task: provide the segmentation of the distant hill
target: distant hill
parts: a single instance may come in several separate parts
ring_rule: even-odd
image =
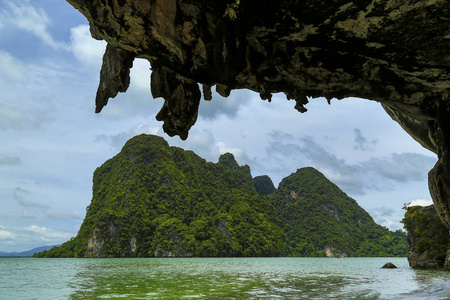
[[[288,247],[287,255],[298,256],[405,256],[407,244],[405,233],[400,230],[393,232],[375,223],[369,214],[321,173],[312,167],[300,169],[282,180],[275,194],[269,195],[268,197],[276,209],[281,226],[284,230]]]
[[[264,196],[266,196],[276,192],[276,189],[272,181],[269,176],[265,175],[261,175],[263,176],[258,176],[254,178],[253,179],[253,183],[255,188],[258,193]]]
[[[6,252],[0,251],[0,257],[29,257],[33,256],[33,254],[48,250],[49,250],[54,247],[61,246],[59,245],[55,245],[51,246],[44,246],[35,248],[31,250],[20,252]]]
[[[274,209],[268,200],[256,192],[248,166],[239,166],[232,154],[225,154],[220,157],[218,163],[207,162],[193,152],[170,146],[163,138],[149,135],[140,135],[129,140],[118,155],[107,161],[93,173],[93,197],[85,218],[76,237],[62,246],[40,254],[39,256],[62,257],[132,257],[242,256],[278,256],[283,250],[283,235],[281,229],[276,223]]]
[[[220,156],[218,163],[207,162],[193,152],[170,146],[163,138],[150,135],[140,135],[129,140],[119,153],[96,170],[93,177],[93,197],[77,236],[60,247],[39,253],[38,257],[137,257],[240,256],[335,256],[339,255],[358,256],[385,256],[406,255],[406,236],[401,232],[394,233],[376,224],[366,212],[315,169],[307,167],[284,179],[277,190],[268,176],[252,177],[249,166],[239,166],[231,153]]]

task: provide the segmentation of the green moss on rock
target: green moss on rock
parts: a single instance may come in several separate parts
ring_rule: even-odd
[[[434,205],[424,207],[420,206],[405,207],[406,211],[403,221],[404,226],[408,233],[408,260],[410,265],[414,268],[443,268],[446,261],[446,254],[450,247],[450,238],[448,228],[443,224],[438,215]]]
[[[257,256],[402,256],[406,254],[406,238],[402,232],[392,232],[374,223],[371,217],[350,198],[314,168],[303,168],[283,180],[277,190],[268,176],[260,176],[253,179],[248,166],[239,166],[232,154],[228,153],[221,156],[218,163],[207,162],[193,152],[170,146],[163,138],[149,135],[140,135],[129,140],[118,154],[96,169],[93,178],[93,197],[77,236],[61,246],[36,255],[40,257],[168,257]]]

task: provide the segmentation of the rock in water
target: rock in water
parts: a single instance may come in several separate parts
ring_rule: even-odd
[[[391,269],[397,268],[398,267],[393,264],[394,263],[389,262],[385,264],[382,268]]]

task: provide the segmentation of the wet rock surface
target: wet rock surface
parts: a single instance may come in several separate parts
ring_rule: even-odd
[[[382,268],[387,269],[394,269],[398,267],[393,264],[394,263],[389,262],[385,264],[385,266],[384,264]]]

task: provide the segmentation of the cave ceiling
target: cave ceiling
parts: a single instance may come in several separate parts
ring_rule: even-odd
[[[265,1],[241,0],[66,0],[89,20],[92,37],[107,41],[96,99],[96,112],[100,112],[105,105],[120,92],[126,92],[130,82],[129,72],[135,58],[142,58],[149,61],[152,69],[150,90],[154,98],[163,97],[165,103],[155,118],[163,122],[163,129],[170,136],[178,135],[183,139],[187,139],[189,130],[196,122],[199,104],[202,99],[211,101],[213,88],[222,96],[227,97],[233,89],[247,89],[259,93],[261,99],[270,101],[273,93],[284,93],[287,99],[295,101],[294,108],[303,114],[307,109],[308,97],[344,98],[352,96],[380,102],[388,114],[396,121],[420,144],[438,155],[439,160],[429,175],[430,191],[441,218],[450,228],[450,118],[449,107],[450,85],[450,2],[446,0],[333,0],[269,0]]]

